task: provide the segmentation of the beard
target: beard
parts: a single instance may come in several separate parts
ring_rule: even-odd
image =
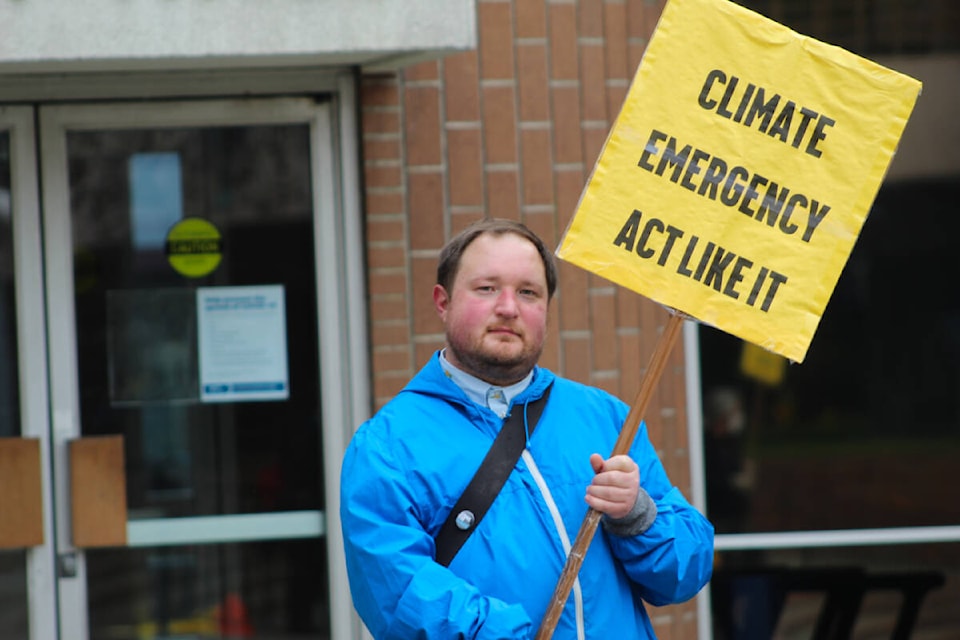
[[[447,334],[447,347],[457,366],[471,375],[498,386],[508,386],[522,380],[535,366],[542,352],[543,347],[542,340],[538,343],[530,343],[521,336],[514,340],[504,341],[495,339],[487,333],[477,339],[471,339]],[[519,348],[515,341],[520,340]]]

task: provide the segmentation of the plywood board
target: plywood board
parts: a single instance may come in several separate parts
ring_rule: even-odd
[[[0,513],[0,549],[24,548],[42,545],[44,541],[40,445],[38,439],[13,437],[0,439]]]
[[[71,507],[73,544],[79,548],[125,546],[127,542],[126,530],[127,520],[126,487],[123,441],[122,436],[101,436],[83,438],[71,441],[69,447],[71,490]]]

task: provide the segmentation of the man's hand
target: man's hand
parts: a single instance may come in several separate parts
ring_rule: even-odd
[[[629,514],[637,500],[640,479],[638,466],[628,455],[617,455],[605,460],[595,452],[589,459],[596,475],[587,490],[586,501],[590,507],[615,519],[622,518]]]

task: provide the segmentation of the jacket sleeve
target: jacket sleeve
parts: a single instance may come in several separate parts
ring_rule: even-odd
[[[532,622],[522,607],[484,596],[474,587],[434,560],[434,540],[423,525],[424,494],[417,488],[416,470],[402,468],[393,462],[391,452],[374,437],[365,437],[361,430],[354,438],[345,456],[341,473],[341,498],[340,513],[348,575],[354,606],[376,640],[476,638],[480,640],[525,639],[532,636]]]
[[[649,528],[639,535],[628,537],[606,534],[614,554],[622,563],[630,579],[636,584],[639,595],[646,601],[657,606],[682,602],[694,597],[712,576],[714,549],[714,529],[708,520],[688,502],[677,488],[672,486],[648,437],[645,425],[642,423],[631,452],[640,469],[640,483],[656,504],[656,516]]]

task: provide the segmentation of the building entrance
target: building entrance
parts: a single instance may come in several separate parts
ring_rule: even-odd
[[[282,639],[330,637],[344,613],[331,603],[346,587],[328,567],[341,563],[336,537],[336,464],[350,427],[339,407],[349,395],[349,368],[340,357],[349,339],[344,314],[343,236],[330,101],[300,98],[23,107],[2,111],[0,184],[8,196],[0,199],[3,296],[0,306],[0,409],[8,442],[36,444],[15,455],[40,503],[20,517],[24,526],[36,529],[35,539],[0,541],[0,625],[6,637],[28,640],[259,637]]]

